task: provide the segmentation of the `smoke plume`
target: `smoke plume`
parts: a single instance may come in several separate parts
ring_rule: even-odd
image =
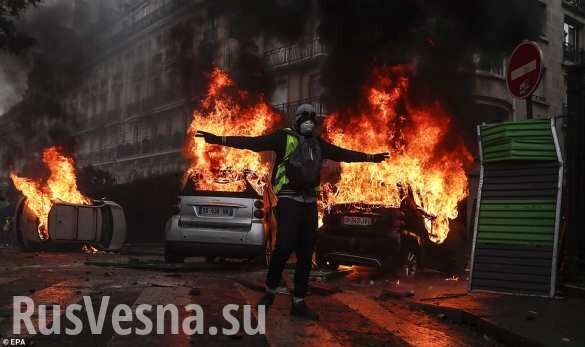
[[[405,64],[414,66],[409,93],[409,100],[420,103],[439,101],[457,118],[461,130],[467,128],[463,133],[473,134],[469,113],[472,109],[472,98],[471,75],[464,72],[474,69],[472,56],[480,54],[483,66],[500,64],[504,56],[508,54],[516,44],[525,39],[534,40],[541,34],[544,9],[538,1],[512,0],[455,0],[447,1],[435,0],[395,1],[373,0],[319,0],[321,23],[319,30],[320,37],[330,51],[322,70],[321,80],[326,90],[326,101],[331,110],[351,109],[357,105],[362,94],[361,89],[365,84],[374,66]]]
[[[15,157],[21,158],[32,153],[38,153],[42,148],[52,145],[59,145],[69,151],[73,151],[74,144],[72,132],[75,127],[74,118],[63,109],[68,92],[74,89],[83,78],[82,70],[87,64],[90,50],[99,33],[103,33],[103,24],[83,14],[89,9],[83,8],[82,4],[64,0],[43,2],[39,7],[27,9],[16,26],[18,32],[35,39],[34,46],[16,55],[0,55],[2,66],[0,77],[3,83],[0,92],[0,113],[9,118],[9,129],[0,130],[8,135],[1,141],[10,149],[9,154],[14,158],[3,158],[5,163],[11,163]],[[95,6],[104,6],[105,2]]]

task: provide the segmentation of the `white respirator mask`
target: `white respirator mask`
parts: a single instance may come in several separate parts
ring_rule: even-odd
[[[299,132],[303,135],[307,136],[312,135],[315,126],[315,122],[311,120],[307,120],[303,122],[302,122],[299,127]]]

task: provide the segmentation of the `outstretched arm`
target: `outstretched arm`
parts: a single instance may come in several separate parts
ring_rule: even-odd
[[[203,131],[197,131],[196,136],[204,139],[207,143],[227,146],[242,149],[246,149],[258,152],[263,151],[277,151],[279,145],[282,141],[278,132],[267,135],[254,137],[242,136],[219,136]]]
[[[339,162],[374,162],[378,163],[384,161],[390,157],[389,153],[368,154],[360,152],[345,149],[323,141],[323,158],[328,159]]]

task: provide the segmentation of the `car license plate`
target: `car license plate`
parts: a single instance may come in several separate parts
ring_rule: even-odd
[[[346,225],[369,226],[372,225],[372,218],[370,217],[349,216],[348,216],[344,216],[343,219],[343,224]]]
[[[198,206],[196,208],[197,214],[198,216],[211,217],[232,217],[233,215],[233,208],[228,207],[212,206]]]

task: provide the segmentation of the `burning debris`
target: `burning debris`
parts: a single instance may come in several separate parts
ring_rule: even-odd
[[[99,250],[95,247],[91,245],[85,244],[84,244],[81,249],[83,252],[89,255],[93,255],[98,253]]]
[[[15,186],[26,198],[26,206],[39,220],[38,229],[40,240],[49,240],[48,225],[49,213],[54,203],[58,202],[62,202],[74,204],[87,205],[91,204],[91,200],[83,195],[77,188],[77,180],[75,167],[73,158],[68,157],[62,153],[58,147],[50,147],[43,152],[43,161],[50,171],[50,175],[46,182],[28,178],[20,177],[15,173],[11,171],[10,176]]]
[[[95,254],[98,249],[103,250],[115,251],[120,249],[126,239],[126,222],[123,210],[120,206],[110,201],[102,200],[93,200],[83,195],[78,189],[74,159],[64,154],[59,147],[49,147],[43,153],[43,163],[48,167],[50,174],[47,180],[20,177],[12,171],[10,175],[15,186],[25,197],[17,204],[14,227],[17,242],[23,250],[37,250],[44,246],[63,245],[82,245],[81,250],[88,254]]]
[[[416,204],[428,214],[436,218],[425,218],[431,240],[440,243],[445,240],[449,231],[449,220],[456,218],[458,213],[457,204],[468,195],[466,171],[473,159],[461,140],[447,139],[451,118],[438,101],[423,107],[411,104],[408,96],[410,67],[406,66],[376,68],[363,91],[361,104],[354,109],[337,112],[329,116],[325,123],[325,137],[335,144],[347,146],[355,150],[367,152],[391,151],[393,158],[378,165],[359,163],[342,163],[339,181],[328,183],[324,186],[324,205],[364,202],[368,204],[399,207],[407,192],[411,189]]]
[[[228,74],[217,67],[212,72],[207,95],[203,100],[200,108],[193,113],[193,120],[188,130],[188,138],[184,150],[186,156],[190,163],[184,178],[185,184],[190,184],[187,179],[193,179],[196,190],[217,191],[245,191],[247,180],[257,192],[261,193],[264,184],[263,179],[270,174],[270,164],[268,157],[249,151],[213,145],[206,145],[203,139],[195,137],[197,131],[202,130],[221,135],[259,136],[275,130],[281,120],[280,116],[265,102],[262,96],[256,97],[243,90],[239,90]]]

